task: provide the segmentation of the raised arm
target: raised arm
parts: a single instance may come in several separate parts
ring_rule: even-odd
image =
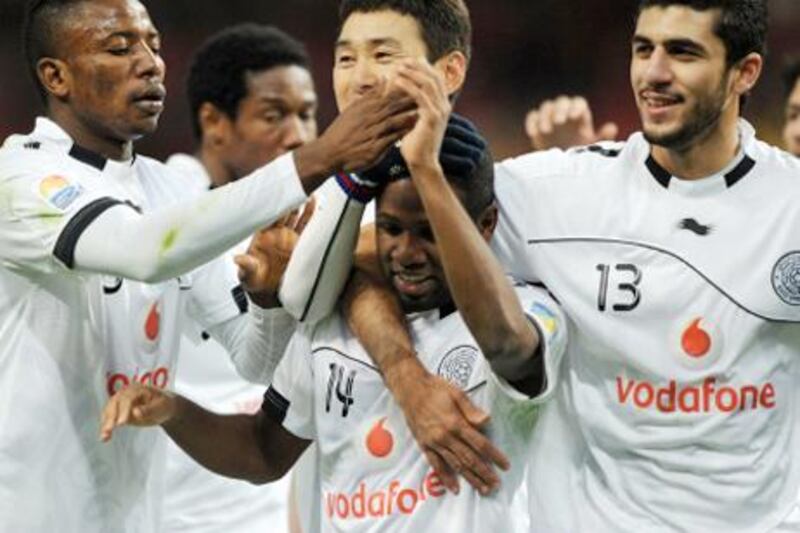
[[[553,148],[567,149],[572,147],[593,144],[599,141],[614,141],[619,132],[618,126],[612,122],[605,123],[599,129],[595,129],[592,111],[586,99],[582,97],[561,95],[554,99],[544,101],[536,108],[530,111],[526,117],[525,124],[525,130],[535,150],[545,150]]]
[[[245,480],[255,483],[266,483],[279,479],[288,471],[310,442],[297,437],[261,412],[255,415],[236,415],[224,416],[207,411],[183,397],[158,389],[137,384],[133,384],[119,392],[109,400],[102,414],[100,436],[103,441],[109,441],[116,428],[127,425],[142,427],[161,425],[173,441],[196,461],[208,469],[221,475]]]

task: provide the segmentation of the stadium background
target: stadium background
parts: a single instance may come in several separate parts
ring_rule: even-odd
[[[623,137],[637,128],[637,118],[628,82],[629,40],[636,0],[468,0],[474,24],[474,52],[468,82],[457,108],[475,120],[488,136],[498,157],[513,155],[529,149],[522,127],[525,112],[543,99],[563,92],[587,95],[596,110],[596,121],[616,120],[621,127]],[[227,25],[247,21],[277,25],[308,44],[320,101],[319,122],[324,128],[336,114],[331,87],[332,44],[337,34],[337,0],[153,0],[145,2],[164,37],[164,54],[168,68],[168,102],[158,133],[137,145],[140,152],[162,158],[174,152],[192,150],[192,141],[183,87],[192,52],[209,35]],[[764,139],[778,143],[782,114],[783,92],[779,71],[787,54],[800,52],[800,0],[770,0],[771,20],[767,68],[746,112]],[[30,131],[34,115],[41,111],[22,58],[19,36],[24,0],[0,0],[0,140],[13,132]]]

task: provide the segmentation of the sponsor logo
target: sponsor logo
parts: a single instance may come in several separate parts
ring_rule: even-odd
[[[705,225],[700,223],[694,218],[683,218],[678,224],[678,228],[683,230],[687,230],[692,232],[699,236],[706,236],[710,234],[713,230],[713,226],[709,225]]]
[[[781,300],[790,305],[795,306],[800,305],[800,252],[797,251],[786,254],[779,259],[773,268],[771,279],[773,288]]]
[[[473,346],[463,345],[452,349],[444,356],[439,365],[437,374],[449,382],[463,389],[467,387],[474,368],[480,356],[477,348]]]
[[[107,295],[111,295],[115,294],[121,290],[123,283],[123,278],[117,277],[109,277],[107,276],[103,278],[103,292]]]
[[[82,185],[70,183],[65,177],[54,175],[43,178],[38,185],[38,191],[41,197],[50,204],[60,210],[66,210],[83,192]]]
[[[692,369],[707,369],[720,359],[723,352],[723,339],[721,331],[710,321],[698,314],[687,320],[683,319],[674,323],[671,330],[670,345],[672,352],[678,362],[684,367]]]
[[[350,519],[380,518],[395,515],[409,515],[414,513],[422,503],[431,498],[440,498],[446,494],[445,487],[435,472],[429,471],[418,487],[414,488],[402,486],[401,482],[395,479],[383,488],[375,490],[367,490],[365,482],[359,483],[357,490],[352,493],[326,492],[324,496],[326,514],[329,518]]]
[[[160,333],[160,325],[161,315],[159,307],[160,307],[160,302],[156,300],[151,306],[146,316],[144,324],[144,333],[147,340],[152,343],[157,341]]]
[[[170,378],[169,369],[165,367],[158,367],[140,374],[138,370],[133,375],[122,373],[107,373],[107,391],[109,396],[113,396],[117,392],[133,383],[137,383],[163,389],[167,387]]]
[[[391,432],[385,426],[387,418],[383,417],[376,423],[371,428],[365,440],[365,445],[369,453],[376,458],[385,458],[391,453],[394,446],[394,438]]]
[[[542,304],[537,302],[530,308],[530,311],[538,321],[547,334],[551,335],[551,336],[555,334],[558,328],[558,320],[556,314],[547,307]]]
[[[736,411],[757,410],[770,410],[776,406],[774,387],[770,382],[762,385],[750,384],[737,387],[729,385],[719,385],[715,377],[708,377],[699,384],[693,385],[680,384],[675,380],[670,380],[666,385],[658,386],[648,381],[632,379],[618,376],[616,380],[617,399],[620,404],[632,406],[641,410],[649,410],[654,409],[664,413],[702,413],[717,412],[728,413]]]

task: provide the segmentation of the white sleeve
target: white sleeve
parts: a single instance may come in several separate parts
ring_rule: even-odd
[[[553,395],[559,383],[559,372],[562,360],[566,351],[568,334],[566,318],[561,308],[549,294],[546,290],[521,283],[515,283],[515,291],[520,299],[524,312],[537,329],[540,339],[540,353],[544,360],[545,380],[544,390],[532,398],[518,391],[504,379],[490,371],[490,379],[508,396],[515,400],[532,404],[540,404],[549,400]]]
[[[350,274],[353,258],[353,254],[360,230],[360,223],[365,205],[361,202],[349,197],[333,180],[329,180],[321,197],[316,211],[303,232],[292,255],[281,284],[279,298],[284,308],[301,322],[314,323],[329,315],[334,308]]]
[[[312,365],[311,340],[312,330],[310,326],[302,325],[294,334],[285,355],[275,373],[273,382],[265,394],[262,409],[268,416],[298,437],[309,440],[316,440],[316,433],[314,411],[314,398],[315,383]]]
[[[282,358],[296,327],[296,321],[281,308],[269,309],[262,309],[250,303],[249,312],[217,325],[207,328],[208,333],[227,350],[238,373],[245,379],[253,383],[267,385],[271,383],[275,370]]]
[[[187,272],[221,254],[260,228],[269,225],[287,211],[301,205],[307,198],[296,171],[293,156],[290,152],[243,179],[196,196],[179,204],[142,214],[128,207],[107,206],[102,210],[91,203],[75,216],[72,224],[67,224],[63,233],[70,244],[58,256],[68,267],[148,282],[158,282]]]
[[[191,289],[188,295],[186,310],[189,316],[199,327],[199,331],[206,331],[216,325],[227,321],[247,311],[249,302],[238,278],[236,266],[233,259],[235,254],[230,250],[221,256],[214,259],[191,273]]]

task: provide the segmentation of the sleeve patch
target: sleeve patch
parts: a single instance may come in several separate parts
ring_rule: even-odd
[[[546,333],[551,336],[555,335],[558,329],[558,317],[554,312],[544,305],[536,301],[531,307],[529,311],[539,322],[541,326],[545,329]]]
[[[35,192],[47,203],[57,209],[64,211],[68,209],[84,192],[84,188],[78,183],[73,183],[61,176],[55,175],[51,175],[42,179],[37,183]]]

